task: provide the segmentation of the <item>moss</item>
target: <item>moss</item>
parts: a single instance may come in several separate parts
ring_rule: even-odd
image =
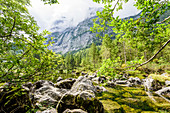
[[[166,76],[167,75],[164,76],[162,75],[150,74],[149,77],[151,76],[154,80],[158,80],[160,82],[165,82],[166,80],[170,81],[170,77]]]
[[[0,87],[4,85],[6,83],[0,83]]]
[[[113,113],[117,111],[120,111],[121,110],[121,106],[115,101],[113,101],[109,99],[105,100],[101,100],[101,101],[103,104],[104,108],[107,113]]]
[[[128,113],[141,113],[141,110],[140,109],[136,109],[132,108],[127,105],[123,105],[120,107],[124,108],[122,109]]]
[[[144,90],[143,87],[137,87],[139,88],[131,87],[125,87],[117,86],[113,88],[109,88],[107,87],[105,88],[109,91],[107,92],[105,92],[98,95],[97,96],[103,104],[105,108],[106,111],[104,112],[108,113],[112,113],[116,112],[117,113],[121,112],[134,113],[148,112],[149,113],[153,112],[157,112],[160,110],[169,111],[170,109],[170,104],[165,101],[165,100],[160,97],[156,95],[153,95],[155,99],[158,103],[154,103],[148,96]],[[119,107],[119,109],[116,108]]]
[[[122,94],[122,97],[129,98],[127,97],[132,97],[132,95],[128,92],[124,92],[126,93]]]

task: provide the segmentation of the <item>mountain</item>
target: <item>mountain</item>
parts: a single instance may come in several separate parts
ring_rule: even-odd
[[[60,18],[54,22],[52,28],[51,26],[51,30],[52,34],[47,37],[48,38],[47,43],[50,41],[51,41],[51,37],[54,37],[53,42],[54,40],[53,46],[49,46],[48,49],[50,49],[57,53],[61,53],[64,54],[70,51],[73,51],[78,50],[82,48],[84,48],[91,44],[93,40],[99,40],[96,36],[96,34],[94,34],[90,31],[90,27],[93,27],[93,19],[95,19],[97,17],[95,12],[98,11],[102,11],[102,8],[89,8],[86,18],[83,20],[85,21],[79,22],[76,26],[73,18],[65,17],[64,16]],[[135,19],[139,17],[139,14],[138,14],[134,16],[131,16],[131,18],[135,18]],[[112,30],[112,28],[111,28],[106,31],[109,33],[113,33]],[[130,17],[125,18],[126,19]]]
[[[90,31],[90,27],[93,27],[93,22],[92,20],[98,16],[96,16],[96,11],[102,11],[102,8],[94,8],[90,7],[87,13],[86,18],[81,22],[77,24],[79,25],[75,25],[74,20],[73,18],[65,17],[64,16],[59,19],[55,21],[50,31],[53,32],[48,37],[47,43],[52,40],[51,39],[50,37],[54,37],[53,42],[54,40],[53,46],[49,46],[48,49],[50,49],[57,53],[61,52],[63,54],[69,51],[72,51],[77,50],[81,48],[85,48],[88,45],[92,43],[93,39],[97,38],[96,37],[95,34],[94,34]]]

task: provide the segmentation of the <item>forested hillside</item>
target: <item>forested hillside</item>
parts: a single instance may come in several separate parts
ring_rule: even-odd
[[[65,55],[56,53],[48,49],[54,43],[45,37],[51,34],[46,30],[41,33],[38,32],[39,28],[36,21],[34,19],[29,13],[27,7],[31,5],[29,0],[1,0],[0,3],[0,113],[30,113],[34,112],[41,113],[47,112],[54,113],[118,113],[140,113],[151,112],[166,113],[170,111],[170,26],[170,4],[169,0],[136,0],[135,5],[141,12],[137,17],[132,16],[123,19],[114,16],[114,12],[122,9],[124,4],[130,0],[92,0],[95,2],[105,4],[104,10],[95,12],[97,18],[93,18],[93,25],[91,25],[92,20],[88,21],[89,22],[84,21],[83,25],[87,25],[90,21],[90,31],[87,32],[92,34],[93,38],[97,37],[101,42],[101,44],[93,43],[88,48],[84,48],[78,51],[68,52]],[[67,31],[58,39],[53,40],[60,40],[57,45],[61,44],[63,38],[68,38],[64,36],[72,31],[76,31],[77,34],[82,34],[75,30],[82,27],[80,23],[77,28]],[[51,4],[58,3],[58,0],[40,0],[46,4]],[[75,48],[71,50],[76,50],[76,43],[74,43]],[[73,39],[78,37],[70,37]],[[56,35],[54,32],[52,35]]]

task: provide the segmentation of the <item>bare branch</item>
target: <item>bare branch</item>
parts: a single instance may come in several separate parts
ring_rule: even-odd
[[[154,55],[147,61],[139,65],[135,68],[135,70],[139,67],[140,67],[146,64],[154,59],[165,47],[169,42],[170,44],[170,39],[159,49],[161,50],[157,50],[159,51]]]

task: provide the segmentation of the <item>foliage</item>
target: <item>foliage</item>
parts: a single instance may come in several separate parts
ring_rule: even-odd
[[[48,45],[44,45],[45,40],[47,40],[43,37],[49,32],[45,31],[42,33],[38,33],[39,27],[38,27],[36,22],[33,17],[29,14],[27,8],[25,8],[29,5],[29,1],[25,0],[2,0],[0,4],[0,37],[0,60],[1,64],[0,69],[0,82],[11,82],[16,83],[25,82],[31,80],[35,82],[36,78],[40,78],[45,79],[47,75],[54,75],[55,73],[55,68],[56,68],[61,56],[56,54],[51,51],[47,49],[46,49],[49,44]]]
[[[115,10],[117,11],[122,9],[123,7],[122,8],[123,3],[125,3],[129,1],[130,0],[92,0],[98,3],[102,3],[106,4],[102,12],[97,11],[97,14],[98,18],[94,19],[94,27],[90,29],[93,33],[97,33],[99,37],[103,38],[103,41],[107,42],[103,47],[101,50],[105,51],[103,53],[107,51],[108,51],[107,54],[113,57],[111,58],[114,59],[119,56],[122,61],[124,59],[126,65],[126,63],[130,65],[133,63],[134,65],[140,63],[141,63],[141,61],[147,60],[161,47],[165,42],[169,40],[170,35],[170,24],[169,26],[170,19],[165,19],[169,17],[168,13],[170,9],[170,2],[167,0],[159,0],[155,1],[145,0],[136,0],[136,3],[133,5],[136,7],[141,11],[140,16],[141,17],[135,18],[132,17],[123,19],[119,18],[119,16],[115,17],[114,14]],[[164,58],[163,62],[168,62],[169,56],[168,54],[170,50],[168,50],[169,46],[167,46],[165,50],[160,53],[157,57],[157,58],[161,57],[165,57]],[[116,38],[112,43],[112,40],[108,41],[114,36],[111,34],[107,34],[108,27],[112,27],[113,33],[117,33]],[[106,33],[103,36],[99,35],[101,31]],[[100,23],[97,23],[98,19]],[[145,59],[141,59],[142,56]],[[111,44],[112,46],[109,45]]]
[[[52,4],[59,3],[58,0],[40,0],[44,2],[44,4]]]
[[[121,63],[120,65],[120,58],[118,57],[117,59],[113,60],[109,59],[111,58],[103,60],[103,62],[97,74],[99,75],[97,76],[105,75],[113,77],[117,77],[118,72],[119,73],[117,69],[115,68],[120,67]]]

